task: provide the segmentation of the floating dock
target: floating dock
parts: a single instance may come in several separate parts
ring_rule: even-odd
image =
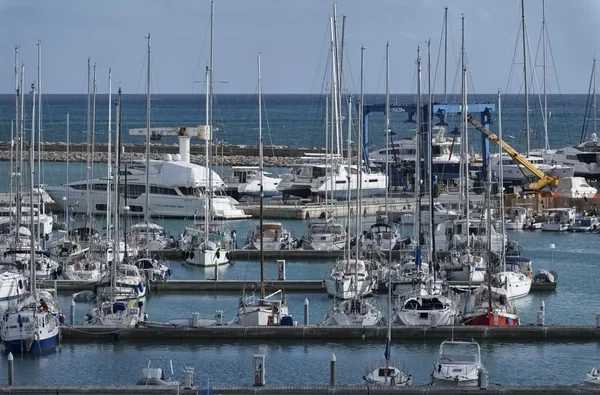
[[[384,342],[387,336],[387,326],[372,327],[354,326],[245,326],[230,325],[203,327],[180,327],[165,323],[148,322],[139,324],[138,328],[111,328],[103,326],[78,325],[74,326],[61,325],[62,340],[90,341],[118,339],[122,341],[142,342],[149,341],[154,343],[162,341],[183,341],[187,344],[191,341],[203,342],[210,341],[253,341],[342,342],[363,341]],[[393,325],[391,329],[393,339],[398,342],[414,340],[423,341],[441,341],[451,338],[471,338],[481,341],[512,341],[521,342],[532,341],[555,342],[578,341],[600,341],[600,327],[590,326],[472,326],[401,326]]]
[[[384,395],[390,394],[421,395],[429,394],[442,395],[476,394],[484,392],[488,395],[503,395],[507,394],[528,395],[559,395],[568,394],[599,393],[594,387],[572,386],[506,386],[491,384],[485,390],[475,387],[440,386],[418,385],[403,387],[396,387],[357,385],[338,385],[334,386],[322,385],[268,385],[259,387],[250,385],[246,386],[232,385],[213,386],[209,388],[193,387],[191,390],[176,386],[146,386],[124,385],[89,385],[71,386],[67,385],[45,386],[6,386],[0,387],[0,394],[51,394],[55,395],[78,394],[117,394],[121,395],[138,394],[157,394],[208,395],[218,394],[227,395],[273,395],[277,394],[296,395],[359,395],[363,394]]]
[[[241,292],[244,290],[258,290],[260,286],[259,280],[169,280],[164,281],[154,281],[150,283],[150,289],[152,293],[171,292],[195,292],[199,293],[206,292]],[[266,287],[280,289],[285,292],[310,293],[317,293],[326,292],[326,289],[324,280],[266,280],[264,283]],[[48,288],[54,288],[60,291],[66,291],[76,292],[84,290],[93,290],[97,287],[97,283],[66,280],[57,280],[53,281],[47,280],[42,282],[42,286]],[[556,290],[556,283],[533,283],[530,292],[551,292]],[[463,288],[478,286],[474,283],[455,282],[449,282],[449,286]],[[383,285],[377,287],[375,292],[380,293],[387,293],[387,287]]]

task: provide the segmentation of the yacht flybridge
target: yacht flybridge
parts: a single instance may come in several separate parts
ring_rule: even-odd
[[[152,217],[203,217],[207,200],[205,190],[211,176],[206,167],[189,162],[189,138],[187,144],[187,156],[166,154],[163,160],[149,160],[149,173],[150,195],[152,204],[150,208]],[[68,204],[71,213],[86,213],[88,204],[91,204],[91,213],[95,215],[106,215],[107,181],[104,177],[90,180],[90,189],[88,198],[88,182],[84,180],[58,186],[47,186],[45,190],[66,212]],[[145,212],[145,179],[147,170],[145,160],[123,165],[120,170],[121,180],[120,188],[122,195],[126,193],[130,214],[143,216]],[[251,217],[236,207],[238,202],[225,194],[223,181],[213,170],[212,174],[213,194],[212,202],[213,218],[222,219],[243,219]],[[68,197],[65,201],[62,197]]]

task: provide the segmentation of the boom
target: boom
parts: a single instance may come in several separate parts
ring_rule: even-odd
[[[558,177],[554,176],[549,176],[540,170],[523,156],[509,145],[503,141],[502,146],[503,151],[507,153],[513,160],[515,162],[521,165],[530,172],[538,179],[532,182],[525,182],[523,187],[528,190],[538,191],[547,186],[551,186],[556,187],[558,184]],[[497,135],[492,132],[479,122],[471,115],[467,115],[467,121],[486,136],[487,139],[500,146],[500,140]],[[528,180],[529,176],[522,168],[519,168]]]

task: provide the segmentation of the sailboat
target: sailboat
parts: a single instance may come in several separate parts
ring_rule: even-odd
[[[245,296],[240,297],[238,312],[232,323],[243,326],[283,325],[288,326],[293,326],[293,319],[288,310],[286,299],[281,290],[278,290],[268,295],[265,295],[264,277],[264,259],[263,238],[260,238],[260,295],[258,300],[255,299],[254,295],[246,297]],[[262,127],[262,93],[260,52],[257,56],[258,72],[258,102],[259,136],[259,159],[260,165],[259,174],[263,174],[263,150]],[[262,235],[263,225],[263,203],[264,197],[261,181],[260,202],[260,217],[259,228]]]
[[[30,248],[30,292],[23,297],[17,304],[3,315],[0,324],[0,336],[7,350],[13,353],[21,353],[40,352],[53,349],[56,345],[59,334],[60,319],[64,319],[53,297],[48,291],[37,290],[36,280],[35,249]],[[29,148],[30,160],[30,183],[29,188],[30,196],[33,196],[34,172],[35,113],[35,85],[32,85],[33,102],[31,143]],[[30,231],[31,246],[35,245],[35,235]],[[34,216],[30,216],[30,228],[34,229]],[[33,211],[33,198],[29,201],[31,213]]]
[[[124,288],[122,282],[127,280],[121,277],[121,285],[117,280],[117,269],[124,270],[130,265],[123,265],[118,261],[113,261],[110,265],[110,280],[105,290],[101,291],[95,306],[92,307],[86,316],[85,325],[102,325],[112,327],[129,327],[134,326],[142,319],[143,313],[143,301],[139,300],[140,294],[137,284],[135,290],[132,288]],[[120,172],[116,171],[114,177],[114,185],[115,203],[113,208],[114,214],[114,237],[112,240],[112,246],[115,256],[119,256],[121,243],[120,238],[119,220],[120,200],[119,188],[120,182]],[[119,88],[117,103],[117,127],[116,134],[117,146],[120,146],[121,140],[121,91]],[[116,150],[116,164],[115,168],[119,170],[120,160],[120,150]],[[137,306],[130,302],[123,301],[123,299],[137,299]],[[111,96],[109,92],[109,104]],[[109,216],[113,214],[109,212]]]
[[[213,59],[214,1],[211,1],[211,11],[210,22],[211,30],[210,43],[210,55],[209,66],[206,67],[206,87],[205,126],[203,135],[205,142],[205,166],[209,173],[209,179],[207,183],[207,189],[206,202],[204,206],[204,227],[203,231],[190,228],[185,230],[193,233],[197,233],[198,237],[192,239],[193,242],[189,251],[185,257],[188,264],[203,266],[217,266],[229,263],[228,243],[225,237],[225,234],[220,225],[212,221],[214,214],[213,202],[214,194],[212,178],[212,135],[213,111],[212,107],[214,91],[213,78],[213,69],[214,63]]]

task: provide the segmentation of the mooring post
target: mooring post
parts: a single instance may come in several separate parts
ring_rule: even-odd
[[[540,309],[537,314],[537,325],[540,326],[544,326],[545,324],[545,304],[542,300],[542,306],[541,304]]]
[[[309,324],[309,302],[307,298],[305,298],[304,305],[304,326],[308,326]]]
[[[8,385],[10,386],[14,385],[14,361],[13,354],[10,352],[8,356]]]
[[[71,326],[73,326],[75,322],[75,303],[74,299],[71,300],[70,313],[70,322]]]
[[[597,312],[596,315],[596,327],[600,328],[600,312]]]
[[[332,353],[331,359],[330,362],[330,386],[335,386],[336,378],[336,358],[335,353]]]

